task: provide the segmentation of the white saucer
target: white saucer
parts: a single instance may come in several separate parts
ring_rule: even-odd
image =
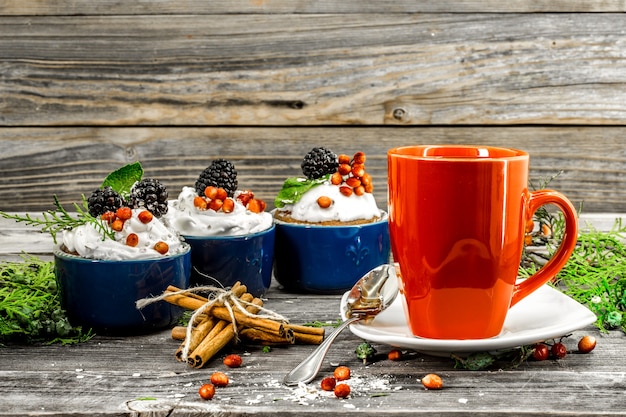
[[[412,335],[407,324],[400,294],[391,306],[368,323],[358,322],[349,326],[352,333],[361,338],[369,341],[440,356],[484,351],[495,351],[517,347],[564,336],[596,321],[596,316],[589,309],[552,287],[545,285],[511,308],[507,316],[502,333],[496,337],[487,339],[449,340],[419,338]],[[341,299],[341,316],[345,317],[345,308],[346,292]]]

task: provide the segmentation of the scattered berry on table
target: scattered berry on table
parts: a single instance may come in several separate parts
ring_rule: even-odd
[[[210,400],[214,397],[215,393],[215,386],[212,384],[203,384],[199,389],[198,393],[201,398],[205,400]]]
[[[96,189],[87,200],[88,210],[93,217],[98,217],[109,211],[114,213],[125,204],[123,198],[115,191],[110,187],[108,186],[101,189]]]
[[[167,213],[168,209],[168,193],[166,187],[156,179],[147,178],[138,182],[132,187],[129,199],[129,205],[133,208],[143,208],[151,212],[155,217],[160,217]]]
[[[223,387],[227,386],[229,382],[229,378],[228,377],[225,373],[221,372],[215,372],[211,375],[210,379],[211,383],[217,387]]]
[[[588,335],[584,335],[579,341],[578,344],[578,348],[579,352],[584,353],[588,353],[592,351],[595,347],[596,345],[596,338],[592,336]]]
[[[548,359],[550,352],[550,350],[547,345],[546,345],[542,343],[537,343],[533,348],[532,356],[534,360],[541,361]]]
[[[346,366],[337,366],[339,367],[335,368],[334,373],[333,372],[334,378],[338,381],[342,381],[346,380],[350,378],[351,374],[350,368]]]
[[[336,379],[333,377],[326,377],[321,380],[320,385],[321,389],[325,391],[332,391],[335,389],[336,385]]]
[[[228,197],[232,197],[237,189],[238,184],[237,177],[237,172],[233,164],[225,159],[221,158],[215,160],[206,168],[202,172],[196,181],[195,186],[196,192],[201,196],[205,195],[205,190],[208,186],[212,186],[222,188],[226,191]]]
[[[392,361],[398,361],[402,359],[402,355],[403,356],[401,351],[397,349],[394,349],[389,352],[388,353],[388,359]]]
[[[334,390],[333,390],[336,397],[339,398],[345,398],[349,396],[351,390],[349,385],[344,383],[335,386]]]
[[[422,384],[426,389],[433,390],[442,389],[443,387],[443,383],[442,379],[439,375],[435,374],[428,374],[421,379]]]
[[[236,368],[241,366],[243,361],[240,355],[234,354],[230,354],[225,357],[223,361],[224,365],[225,365],[230,368]]]
[[[567,354],[567,349],[565,345],[561,342],[557,342],[552,345],[551,349],[551,353],[555,358],[560,359],[564,358]]]
[[[338,169],[338,158],[336,154],[329,149],[322,147],[315,147],[304,156],[301,165],[302,173],[309,179],[317,179],[329,174],[333,174]]]

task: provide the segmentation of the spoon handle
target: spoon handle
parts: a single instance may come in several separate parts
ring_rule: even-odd
[[[323,361],[332,343],[343,329],[344,329],[349,325],[361,319],[362,317],[355,316],[348,319],[338,326],[335,331],[331,334],[305,359],[290,372],[285,377],[283,381],[285,385],[296,385],[300,382],[307,383],[314,379],[321,367]]]

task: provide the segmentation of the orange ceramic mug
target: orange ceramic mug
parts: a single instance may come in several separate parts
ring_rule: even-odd
[[[528,191],[529,154],[519,150],[480,146],[406,146],[388,150],[388,179],[389,225],[393,255],[400,268],[400,285],[410,329],[415,336],[439,339],[477,339],[497,336],[501,331],[509,308],[553,278],[567,261],[577,242],[577,214],[571,202],[561,194],[553,190]],[[564,213],[565,229],[563,240],[553,257],[537,272],[526,280],[516,283],[524,242],[525,226],[539,207],[547,204],[554,204]]]

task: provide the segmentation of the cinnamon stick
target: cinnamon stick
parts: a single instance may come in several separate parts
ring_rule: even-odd
[[[208,361],[212,357],[232,340],[236,335],[230,320],[220,320],[212,331],[201,343],[190,356],[187,363],[194,368],[202,368]],[[240,298],[245,301],[251,301],[254,305],[245,307],[247,311],[253,314],[259,311],[258,306],[262,305],[262,300],[256,298],[252,299],[252,297],[248,292]],[[221,326],[219,332],[214,330]],[[225,323],[223,328],[221,323]],[[237,324],[239,328],[242,325]]]
[[[275,332],[281,335],[285,333],[284,324],[270,319],[261,318],[248,316],[234,309],[235,321],[241,326],[259,328]],[[190,310],[195,310],[207,303],[199,299],[182,294],[167,294],[173,292],[180,291],[178,288],[171,286],[165,290],[165,295],[169,295],[164,300],[168,302]],[[214,306],[207,313],[221,320],[226,320],[230,322],[232,319],[229,311],[224,307]]]

